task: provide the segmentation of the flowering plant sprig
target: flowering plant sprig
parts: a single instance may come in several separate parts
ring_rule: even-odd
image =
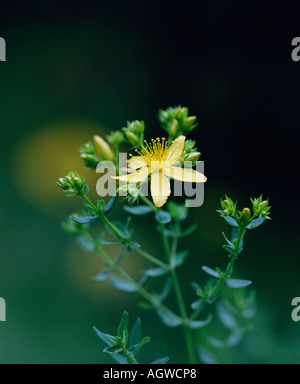
[[[198,168],[200,155],[195,141],[185,138],[196,126],[196,116],[188,116],[188,109],[184,107],[172,107],[159,111],[159,120],[163,129],[168,133],[168,137],[152,139],[150,142],[144,141],[145,123],[138,121],[128,122],[126,128],[111,133],[105,140],[97,135],[80,149],[81,156],[87,167],[97,168],[96,162],[105,160],[116,165],[115,173],[111,175],[110,180],[117,184],[111,199],[107,202],[101,199],[93,203],[88,195],[89,189],[84,180],[77,172],[71,172],[65,177],[59,179],[58,184],[69,196],[81,196],[84,200],[84,213],[70,216],[69,220],[63,224],[63,228],[78,239],[79,244],[87,251],[96,252],[105,264],[105,268],[93,278],[96,283],[107,281],[118,290],[129,293],[135,292],[143,298],[141,307],[155,311],[164,326],[182,328],[189,363],[221,361],[226,348],[232,348],[242,340],[244,334],[250,329],[249,322],[255,310],[255,299],[253,294],[247,290],[252,281],[233,278],[233,267],[243,250],[246,231],[256,228],[269,219],[270,208],[268,200],[263,201],[263,197],[251,199],[252,211],[246,207],[238,212],[237,203],[227,196],[221,200],[219,214],[232,229],[230,239],[223,233],[225,243],[222,248],[228,253],[229,263],[225,269],[203,266],[202,270],[210,277],[205,284],[191,282],[196,298],[190,302],[177,275],[178,270],[186,261],[190,252],[179,249],[180,239],[191,235],[196,229],[196,224],[186,227],[184,223],[188,216],[190,208],[185,204],[175,202],[172,196],[171,179],[200,186],[208,179]],[[140,337],[140,319],[136,324],[132,333],[137,334],[128,345],[128,314],[124,312],[116,336],[105,334],[95,328],[96,333],[106,345],[104,352],[109,353],[119,363],[137,363],[137,353],[151,339]],[[158,231],[161,237],[164,257],[150,254],[137,240],[134,234],[134,216],[144,216],[152,214],[156,222]],[[136,255],[147,260],[150,265],[143,271],[140,279],[134,279],[122,265],[122,260],[130,254]],[[213,321],[212,306],[216,307],[217,317],[229,332],[226,340],[220,340],[208,334],[207,327]],[[124,210],[128,216],[125,222],[111,220],[108,215],[119,204],[119,196],[123,197]],[[121,166],[118,157],[121,147],[127,143],[130,151],[136,150],[135,156],[131,155],[125,166]],[[164,281],[163,285],[157,284],[157,290],[150,292],[147,287],[149,280]],[[224,286],[234,292],[232,299],[223,300],[221,294]],[[112,257],[109,250],[110,244],[119,244],[119,253],[116,259]],[[176,298],[177,307],[173,308],[166,304],[166,299],[172,295]],[[151,199],[143,192],[150,182]],[[168,361],[168,357],[163,356],[155,363],[164,363]],[[92,226],[98,226],[98,236],[91,230]]]

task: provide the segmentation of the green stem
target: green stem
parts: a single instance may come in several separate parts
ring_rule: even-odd
[[[138,293],[156,308],[162,309],[163,311],[179,321],[181,324],[184,320],[178,316],[171,310],[163,304],[161,303],[159,299],[153,296],[118,265],[114,262],[104,250],[100,248],[98,251],[102,259],[107,265],[109,267],[119,275],[120,277],[129,282],[136,288],[136,292]]]
[[[124,237],[117,227],[116,228],[105,215],[97,209],[97,208],[87,196],[83,196],[87,203],[92,206],[97,213],[99,217],[110,229],[117,239],[121,241],[122,243],[126,245],[130,245],[130,243],[132,243],[131,239]],[[169,266],[153,256],[139,248],[138,247],[135,251],[149,261],[158,266],[167,270],[169,270]]]
[[[176,254],[178,242],[178,237],[176,234],[173,239],[172,247],[170,250],[170,246],[165,230],[165,225],[160,223],[160,229],[166,255],[168,261],[170,266],[170,275],[175,294],[176,299],[180,314],[183,320],[182,324],[186,343],[187,350],[189,358],[189,362],[192,364],[196,364],[196,358],[193,343],[192,332],[188,325],[189,321],[183,297],[182,292],[175,269],[172,266],[172,261]],[[179,226],[178,221],[175,225]]]

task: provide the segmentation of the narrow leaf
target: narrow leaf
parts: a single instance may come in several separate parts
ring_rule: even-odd
[[[160,309],[156,311],[158,315],[161,319],[164,324],[169,327],[177,327],[181,325],[181,322],[179,318],[167,312],[162,309]]]
[[[224,216],[226,217],[223,217],[226,222],[230,225],[234,227],[238,228],[239,226],[235,219],[229,216]]]
[[[107,269],[105,270],[100,273],[95,277],[93,279],[94,282],[101,283],[107,281],[108,278],[111,272],[112,271]]]
[[[267,219],[265,218],[258,218],[260,219],[255,219],[250,222],[246,228],[249,229],[253,229],[263,224]]]
[[[137,291],[137,289],[135,285],[130,282],[120,279],[116,277],[111,277],[110,280],[111,284],[117,289],[124,292],[133,293]]]
[[[158,223],[165,224],[170,223],[172,219],[170,213],[166,211],[162,210],[156,211],[155,218]]]
[[[77,238],[77,240],[80,246],[86,251],[91,252],[95,250],[95,244],[93,238],[88,235],[84,235],[86,236],[81,236]]]
[[[176,253],[176,254],[174,258],[171,262],[171,266],[174,268],[180,267],[182,265],[189,254],[189,252],[187,251],[183,251]]]
[[[146,205],[139,205],[141,206],[134,207],[124,206],[124,210],[129,213],[135,215],[145,215],[150,213],[151,211],[152,213],[152,208]]]
[[[141,331],[141,319],[138,317],[135,322],[131,330],[130,335],[130,345],[132,346],[138,344],[139,340],[141,340],[141,336],[142,332]]]
[[[135,251],[137,249],[141,247],[141,245],[139,243],[135,242],[134,242],[130,244],[127,249],[129,253],[131,253]]]
[[[123,336],[123,332],[125,332],[128,328],[128,321],[129,317],[127,312],[125,310],[122,315],[122,317],[118,327],[118,331],[117,335],[122,338]]]
[[[75,222],[79,224],[85,224],[93,222],[98,219],[98,216],[94,216],[80,217],[70,216],[71,219]]]
[[[143,273],[147,276],[150,277],[159,277],[167,274],[169,272],[166,269],[162,268],[155,268],[147,270]]]
[[[165,364],[169,361],[169,357],[163,357],[165,358],[161,358],[154,361],[149,364]]]
[[[219,279],[220,277],[218,272],[214,270],[209,267],[205,266],[203,266],[202,269],[209,275],[215,278]]]
[[[118,353],[122,351],[122,347],[117,346],[114,345],[112,346],[107,347],[102,351],[106,353],[114,354]]]
[[[248,280],[244,280],[236,279],[230,278],[232,279],[227,280],[226,285],[230,288],[236,289],[241,288],[247,287],[248,286],[252,284],[252,282]]]
[[[118,197],[117,195],[114,195],[109,201],[106,205],[104,209],[104,214],[106,214],[110,212],[114,207],[117,201]]]
[[[193,321],[189,322],[189,328],[192,329],[198,329],[207,325],[211,322],[212,318],[212,317],[213,316],[209,315],[206,320],[198,321]]]

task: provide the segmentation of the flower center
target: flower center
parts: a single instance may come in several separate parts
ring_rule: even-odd
[[[166,161],[168,149],[167,144],[164,137],[161,139],[159,138],[155,139],[152,139],[150,144],[145,139],[145,146],[142,146],[141,152],[137,151],[139,155],[143,157],[143,159],[148,166],[153,167],[153,163],[159,163],[158,166],[162,167],[162,163]]]

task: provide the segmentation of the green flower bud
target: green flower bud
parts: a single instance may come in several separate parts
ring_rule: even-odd
[[[197,161],[199,158],[201,154],[200,152],[196,152],[192,153],[188,154],[188,155],[185,159],[185,161]]]
[[[113,161],[114,161],[114,155],[109,145],[104,139],[97,135],[93,137],[93,141],[96,153],[100,159],[104,160]]]
[[[261,202],[258,207],[259,210],[261,211],[265,209],[268,205],[268,201],[266,200],[262,202]]]
[[[177,120],[173,120],[173,122],[170,128],[170,129],[169,133],[171,137],[175,137],[177,133],[178,127],[179,125]]]
[[[138,137],[133,133],[130,131],[125,131],[126,138],[127,138],[130,143],[134,146],[135,146],[139,145],[140,141]]]
[[[196,116],[190,116],[190,117],[183,119],[183,122],[186,129],[189,129],[195,122],[197,118]]]
[[[115,145],[117,147],[118,147],[123,143],[124,139],[123,133],[121,131],[117,130],[118,131],[112,131],[107,137],[107,141],[108,139],[109,143]]]
[[[60,178],[58,182],[57,181],[58,186],[68,193],[69,196],[83,195],[87,189],[87,187],[83,178],[81,178],[77,172],[71,172],[64,178]]]
[[[249,208],[244,208],[240,215],[239,221],[240,225],[243,225],[241,226],[245,227],[249,224],[251,216],[251,212]]]

